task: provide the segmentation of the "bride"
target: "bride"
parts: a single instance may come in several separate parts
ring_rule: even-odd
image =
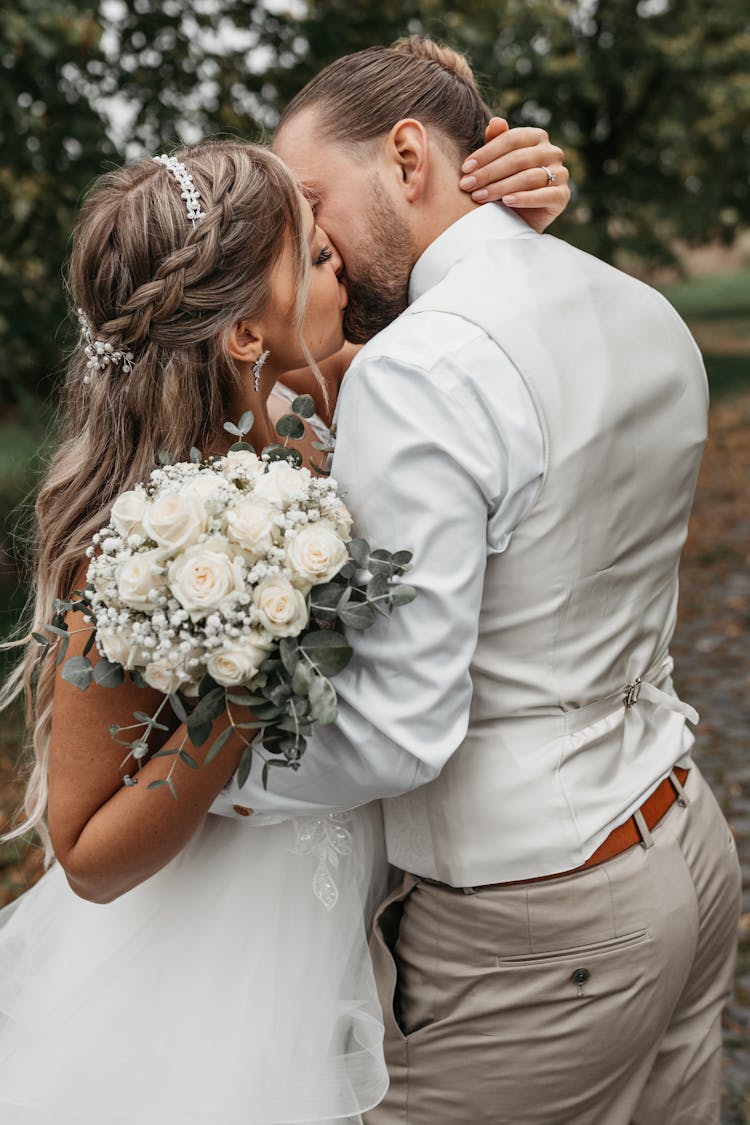
[[[197,770],[182,767],[177,800],[146,785],[165,773],[165,760],[151,756],[134,784],[127,785],[109,724],[127,725],[134,709],[149,710],[154,693],[127,683],[113,692],[94,685],[84,694],[62,680],[51,659],[40,662],[33,642],[3,698],[25,689],[34,758],[20,833],[35,828],[56,861],[38,884],[0,914],[0,1119],[4,1125],[208,1125],[355,1122],[383,1096],[388,1081],[381,1049],[382,1028],[366,945],[366,922],[371,905],[382,897],[386,871],[377,805],[344,815],[279,823],[248,833],[223,817],[206,815],[236,768],[242,747],[229,741],[217,759]],[[222,423],[252,409],[256,420],[249,438],[258,449],[273,439],[273,419],[289,408],[281,376],[332,356],[332,383],[340,376],[346,291],[340,281],[341,263],[285,165],[265,148],[221,140],[110,172],[98,181],[83,207],[74,238],[69,275],[70,298],[85,327],[83,345],[71,356],[63,398],[64,436],[39,495],[35,632],[53,620],[55,598],[66,598],[85,581],[85,548],[120,493],[146,477],[163,447],[186,458],[191,446],[219,454],[228,446]],[[70,613],[70,656],[82,652],[81,620]],[[330,892],[316,899],[312,880],[322,870]],[[537,169],[540,157],[523,145],[515,155]],[[162,735],[162,747],[182,738],[178,728]],[[326,435],[321,419],[311,420],[318,437]],[[551,191],[547,203],[561,204],[560,192]]]

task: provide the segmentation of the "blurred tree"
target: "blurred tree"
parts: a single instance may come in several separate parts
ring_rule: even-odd
[[[65,310],[60,273],[79,197],[103,158],[113,157],[116,152],[77,78],[80,70],[99,57],[100,29],[84,5],[56,0],[19,0],[12,9],[5,10],[0,28],[0,206],[4,219],[0,227],[0,402],[17,402],[35,393],[41,374],[59,364],[59,331]]]

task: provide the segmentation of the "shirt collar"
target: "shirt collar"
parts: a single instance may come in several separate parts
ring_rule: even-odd
[[[409,280],[409,303],[413,302],[441,281],[455,264],[474,250],[489,242],[517,237],[535,236],[535,232],[517,215],[500,203],[488,203],[476,208],[456,221],[434,240],[421,255],[414,266]]]

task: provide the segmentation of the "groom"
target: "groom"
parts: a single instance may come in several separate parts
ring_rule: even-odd
[[[254,777],[228,800],[284,815],[353,807],[383,796],[390,860],[407,874],[376,917],[373,953],[385,1018],[391,1089],[367,1120],[374,1125],[707,1125],[718,1120],[721,1010],[731,986],[740,875],[731,834],[690,755],[696,714],[673,691],[668,650],[675,622],[678,570],[706,428],[705,372],[692,338],[669,304],[653,290],[556,239],[537,235],[500,204],[478,208],[455,188],[455,170],[481,138],[489,115],[461,58],[422,41],[411,56],[379,47],[336,61],[301,91],[282,119],[275,147],[319,200],[318,219],[342,254],[350,297],[346,326],[351,339],[368,340],[341,387],[334,472],[365,538],[413,549],[418,599],[386,625],[353,635],[354,662],[336,681],[342,704],[337,724],[312,736],[302,770],[274,776],[268,793]]]

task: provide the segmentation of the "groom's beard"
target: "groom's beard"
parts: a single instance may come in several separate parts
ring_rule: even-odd
[[[408,305],[408,286],[411,270],[418,256],[415,244],[407,225],[388,200],[382,188],[376,183],[366,204],[366,238],[360,245],[356,263],[346,269],[343,278],[349,296],[343,324],[346,340],[355,343],[365,343],[399,316]]]

